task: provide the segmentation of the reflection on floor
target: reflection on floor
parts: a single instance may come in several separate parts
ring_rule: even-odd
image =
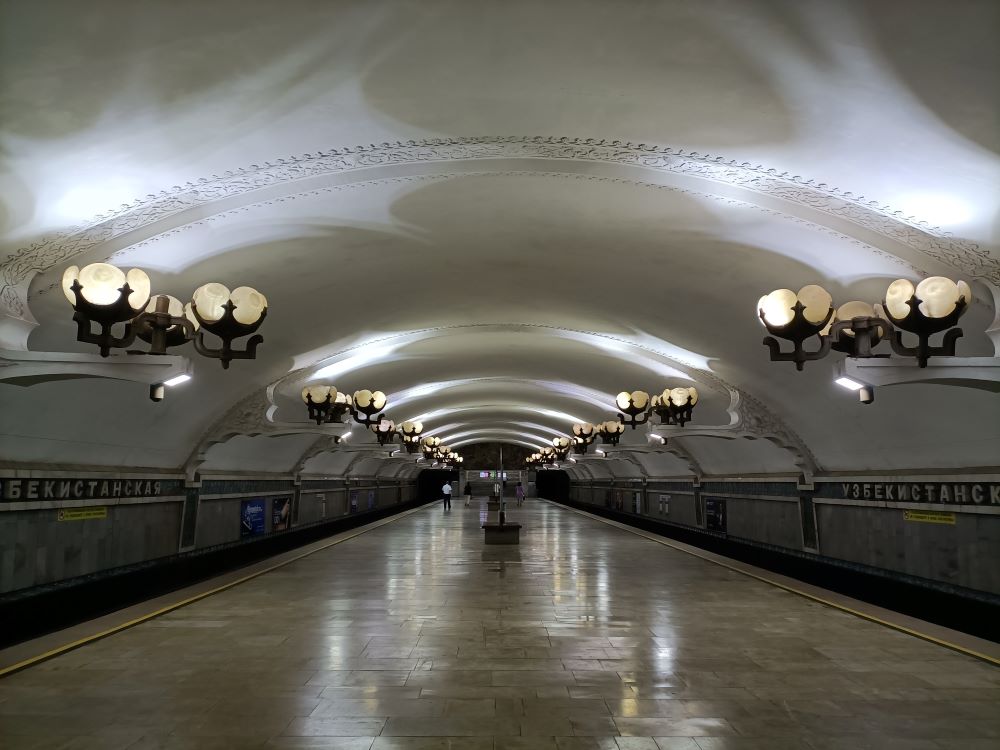
[[[1000,669],[816,603],[558,507],[529,499],[521,509],[508,505],[510,518],[525,524],[520,547],[485,547],[480,528],[486,507],[433,506],[184,608],[0,680],[0,746],[7,748],[308,748],[440,750],[703,750],[723,748],[996,748],[1000,742]]]

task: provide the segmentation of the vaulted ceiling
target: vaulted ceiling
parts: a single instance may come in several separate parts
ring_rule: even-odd
[[[770,289],[822,283],[838,301],[879,299],[892,279],[942,275],[969,280],[976,299],[963,321],[962,355],[990,356],[1000,269],[1000,90],[995,36],[1000,10],[991,0],[850,2],[390,2],[14,2],[0,8],[0,154],[3,158],[0,263],[0,340],[5,349],[84,352],[58,284],[65,267],[99,261],[148,270],[155,290],[185,299],[206,280],[259,288],[270,302],[258,359],[222,368],[195,356],[194,379],[155,405],[137,384],[105,379],[56,380],[24,386],[0,382],[0,454],[6,462],[324,472],[411,469],[356,450],[372,440],[359,429],[339,447],[306,421],[298,392],[308,381],[384,390],[395,420],[418,418],[454,446],[492,440],[536,446],[582,421],[608,419],[618,390],[694,383],[702,394],[697,424],[746,426],[739,440],[693,436],[674,441],[672,453],[651,453],[641,430],[625,437],[637,450],[594,471],[745,473],[996,466],[1000,446],[1000,411],[995,393],[927,384],[883,389],[871,407],[833,385],[829,362],[796,373],[790,364],[768,362],[753,304]]]

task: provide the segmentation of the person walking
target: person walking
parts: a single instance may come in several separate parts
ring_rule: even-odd
[[[521,507],[523,503],[525,495],[525,491],[523,486],[521,482],[518,482],[516,486],[516,496],[517,506]]]
[[[467,481],[465,491],[466,498],[465,505],[467,507],[469,507],[471,502],[472,492],[471,482]]]
[[[446,482],[443,486],[441,491],[442,491],[444,503],[444,510],[451,510],[451,497],[452,489],[451,484]]]

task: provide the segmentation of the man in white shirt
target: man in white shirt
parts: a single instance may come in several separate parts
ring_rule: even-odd
[[[450,483],[445,483],[442,488],[443,497],[444,501],[444,510],[450,510],[451,506],[451,498],[452,488]]]

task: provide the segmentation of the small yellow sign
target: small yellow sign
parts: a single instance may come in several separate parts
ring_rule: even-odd
[[[73,521],[103,519],[107,519],[107,506],[95,507],[72,509],[67,509],[58,511],[58,521]]]
[[[950,512],[924,511],[904,510],[904,519],[908,521],[954,525],[956,522],[955,514]]]

